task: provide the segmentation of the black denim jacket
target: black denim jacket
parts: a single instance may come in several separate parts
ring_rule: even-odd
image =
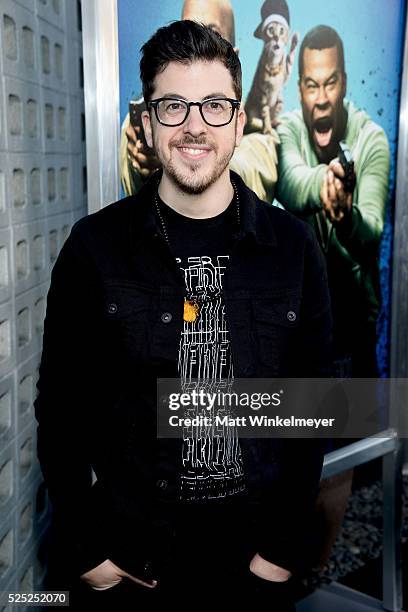
[[[152,195],[157,183],[157,174],[134,196],[122,200],[76,222],[53,268],[44,328],[43,349],[35,410],[38,423],[38,455],[52,504],[60,551],[70,560],[74,577],[109,559],[136,576],[148,576],[151,561],[163,552],[172,532],[165,508],[176,496],[181,457],[180,440],[158,440],[156,436],[156,377],[177,377],[177,352],[182,327],[184,284],[179,269],[160,232],[152,204]],[[290,214],[260,201],[236,174],[232,174],[240,197],[241,216],[223,285],[235,377],[320,376],[327,368],[330,359],[331,317],[324,260],[310,227]],[[248,520],[256,520],[260,536],[258,553],[272,562],[295,572],[307,566],[313,514],[323,458],[323,443],[307,439],[240,440],[249,493]],[[98,478],[92,487],[91,467]]]

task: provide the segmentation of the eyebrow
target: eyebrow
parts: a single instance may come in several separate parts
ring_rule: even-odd
[[[214,98],[230,98],[223,92],[215,92],[207,95],[202,98],[203,101],[206,100]],[[187,101],[187,98],[179,94],[172,92],[167,92],[160,96],[162,98],[174,98],[182,100]]]

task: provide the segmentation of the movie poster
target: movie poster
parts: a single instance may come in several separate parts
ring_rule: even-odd
[[[120,171],[123,195],[134,193],[157,167],[157,160],[144,141],[140,115],[144,107],[139,76],[140,47],[158,27],[176,19],[189,18],[211,25],[238,50],[243,70],[243,102],[247,114],[246,135],[231,161],[231,166],[261,198],[298,215],[313,227],[326,258],[332,303],[337,375],[364,377],[389,374],[389,323],[394,191],[405,9],[404,0],[342,0],[272,0],[249,2],[242,0],[152,0],[147,3],[136,3],[132,0],[118,0],[121,144],[120,153]],[[335,204],[338,198],[347,203],[347,216]]]

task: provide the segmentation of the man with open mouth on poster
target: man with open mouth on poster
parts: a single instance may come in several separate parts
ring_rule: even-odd
[[[282,116],[278,131],[281,141],[279,160],[278,200],[289,210],[305,219],[314,227],[321,246],[326,255],[334,321],[334,339],[338,362],[338,376],[368,377],[377,375],[376,354],[376,322],[380,305],[378,251],[384,223],[388,186],[390,162],[389,146],[384,130],[364,112],[345,99],[347,84],[343,43],[337,32],[331,26],[316,26],[304,37],[299,53],[299,87],[301,110],[289,112]]]
[[[279,176],[277,190],[277,198],[285,208],[309,222],[314,228],[321,247],[326,257],[333,318],[335,373],[338,377],[377,377],[376,345],[377,339],[376,326],[380,305],[379,247],[384,224],[389,179],[390,157],[388,141],[384,130],[370,119],[367,113],[358,109],[346,98],[347,80],[343,43],[337,32],[329,26],[318,25],[305,35],[299,51],[299,89],[301,109],[282,115],[278,131],[281,141],[279,153]],[[323,483],[319,498],[331,520],[322,548],[321,565],[326,563],[343,518],[352,481],[352,469]]]

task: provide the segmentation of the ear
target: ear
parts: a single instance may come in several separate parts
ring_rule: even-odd
[[[242,106],[238,110],[236,128],[236,139],[235,146],[238,147],[241,142],[243,136],[243,132],[245,124],[246,124],[247,118],[245,111]]]
[[[240,47],[234,47],[234,49],[235,53],[239,56],[240,49],[238,48]]]
[[[141,113],[141,115],[143,126],[146,141],[149,147],[151,148],[153,147],[153,143],[152,130],[150,112],[146,110]]]

